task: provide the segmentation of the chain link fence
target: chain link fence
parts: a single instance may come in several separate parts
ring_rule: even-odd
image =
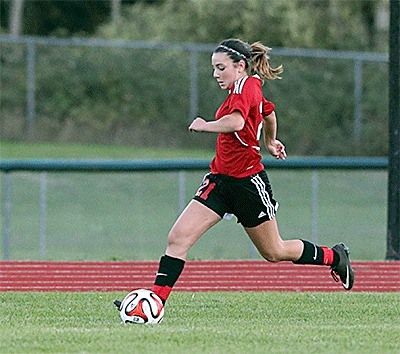
[[[199,114],[210,120],[226,94],[218,88],[212,76],[210,57],[215,44],[169,43],[91,39],[75,39],[16,37],[0,35],[1,55],[1,138],[6,139],[119,144],[133,144],[143,146],[164,146],[187,147],[193,144],[200,147],[213,147],[214,137],[188,137],[186,129],[189,122]],[[380,142],[387,140],[388,90],[388,54],[375,53],[339,52],[320,50],[275,48],[271,53],[271,66],[284,65],[283,80],[265,83],[264,88],[266,97],[275,103],[280,126],[280,138],[286,141],[290,152],[299,155],[352,155],[385,156],[388,147]]]

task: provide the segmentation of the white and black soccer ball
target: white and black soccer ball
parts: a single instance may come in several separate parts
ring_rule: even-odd
[[[159,323],[162,321],[164,314],[164,307],[160,298],[152,291],[145,289],[137,289],[127,294],[121,303],[119,309],[121,318],[124,323],[147,324],[154,324]]]

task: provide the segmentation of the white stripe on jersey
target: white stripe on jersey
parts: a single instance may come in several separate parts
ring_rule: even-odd
[[[242,140],[239,135],[238,132],[234,132],[234,133],[236,137],[240,142],[243,145],[247,147],[249,146],[249,145]],[[260,147],[258,146],[251,146],[253,148],[257,150],[258,151],[260,151]]]
[[[236,94],[242,94],[243,87],[246,80],[247,80],[248,76],[241,78],[237,80],[234,84],[234,89],[233,93]]]
[[[236,137],[240,142],[241,144],[245,146],[250,146],[242,140],[239,136],[238,132],[234,132],[234,133]]]
[[[258,174],[251,178],[251,182],[256,186],[258,193],[262,201],[262,202],[267,209],[267,214],[271,220],[274,216],[276,211],[274,206],[270,199],[270,197],[266,189],[266,186],[264,182]]]

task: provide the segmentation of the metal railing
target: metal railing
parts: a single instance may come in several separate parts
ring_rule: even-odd
[[[178,185],[178,211],[184,210],[185,202],[185,193],[186,189],[185,171],[208,170],[210,161],[206,159],[167,159],[137,160],[115,159],[111,160],[95,159],[32,159],[0,159],[0,169],[5,175],[4,198],[4,225],[3,238],[4,260],[10,259],[11,221],[12,198],[11,175],[14,172],[26,171],[40,174],[39,221],[39,258],[44,259],[46,250],[46,226],[47,192],[47,182],[46,173],[51,172],[69,173],[76,172],[99,173],[117,173],[128,172],[132,173],[145,172],[160,172],[175,171],[179,172]],[[311,239],[314,243],[318,241],[318,206],[319,170],[386,170],[388,165],[387,158],[295,158],[285,161],[278,161],[270,159],[262,161],[270,170],[274,169],[285,170],[311,170],[311,203],[310,207]]]

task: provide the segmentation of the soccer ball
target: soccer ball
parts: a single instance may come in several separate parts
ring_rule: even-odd
[[[121,318],[124,323],[147,324],[154,324],[159,323],[162,321],[164,314],[164,307],[160,298],[152,291],[144,289],[138,289],[127,294],[120,305],[120,314]]]

